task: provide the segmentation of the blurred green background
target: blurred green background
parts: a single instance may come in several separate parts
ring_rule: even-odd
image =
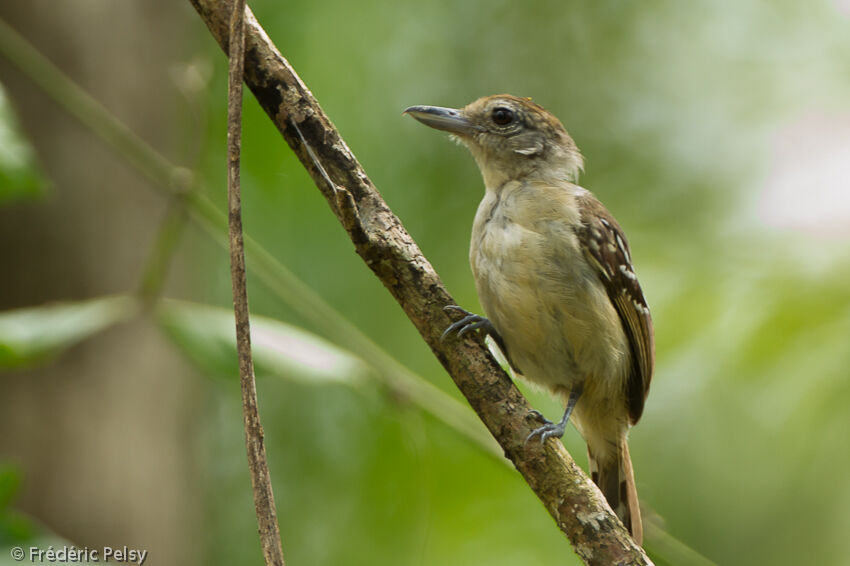
[[[603,200],[625,228],[656,325],[657,368],[644,417],[630,436],[638,488],[653,523],[717,564],[849,564],[845,540],[850,527],[850,130],[850,4],[847,0],[686,2],[295,2],[251,1],[260,23],[301,75],[460,304],[479,310],[466,255],[472,217],[484,189],[468,152],[400,114],[410,104],[460,106],[482,95],[504,92],[531,97],[560,117],[586,156],[583,184]],[[14,65],[23,64],[3,40],[0,70],[0,360],[0,547],[64,539],[80,547],[133,546],[149,550],[148,564],[261,564],[244,450],[238,382],[228,344],[229,314],[230,293],[227,254],[134,167],[122,145],[102,141]],[[249,274],[252,311],[269,318],[256,323],[260,404],[288,564],[578,564],[571,547],[516,472],[393,388],[361,351],[350,352],[349,331],[286,285],[274,290]],[[0,16],[143,140],[191,175],[224,210],[226,61],[188,2],[33,1],[0,4]],[[246,94],[242,171],[245,230],[381,349],[450,396],[460,396],[392,298],[362,263],[311,181],[251,96]],[[526,389],[533,404],[551,417],[561,410],[547,395]],[[170,300],[141,306],[129,298],[141,287]],[[583,441],[570,429],[563,442],[585,466]],[[681,556],[658,549],[656,563],[687,563]],[[170,265],[162,287],[141,284]],[[67,88],[55,85],[54,97],[68,101]]]

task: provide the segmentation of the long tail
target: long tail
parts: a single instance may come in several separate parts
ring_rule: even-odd
[[[616,458],[612,458],[605,462],[599,462],[588,449],[589,465],[592,479],[602,492],[611,507],[629,531],[638,545],[642,545],[643,529],[633,471],[626,439],[622,438],[619,443],[619,448]]]

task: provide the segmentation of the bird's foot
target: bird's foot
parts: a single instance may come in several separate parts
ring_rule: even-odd
[[[547,420],[537,411],[532,411],[528,414],[535,416],[544,422],[543,426],[535,429],[529,434],[525,441],[527,443],[536,436],[540,436],[540,441],[542,445],[548,438],[560,438],[564,435],[566,427],[566,422],[562,420],[562,421],[555,423]]]
[[[485,336],[491,337],[503,354],[511,368],[518,373],[523,373],[512,360],[509,354],[504,340],[490,320],[485,317],[470,312],[457,305],[449,305],[443,308],[445,312],[456,311],[464,315],[462,319],[451,324],[441,335],[441,340],[443,340],[451,333],[456,331],[459,338],[468,332],[474,330],[481,330]]]
[[[441,336],[441,340],[446,338],[450,334],[456,331],[460,338],[469,331],[481,329],[486,335],[499,335],[488,318],[470,312],[456,305],[445,306],[443,311],[457,311],[464,315],[462,319],[453,323],[445,330]]]
[[[573,387],[570,393],[565,411],[562,418],[559,422],[554,423],[545,418],[538,410],[531,410],[528,414],[544,423],[542,426],[532,431],[526,439],[526,444],[534,437],[540,435],[541,445],[549,438],[561,438],[564,434],[571,415],[583,391],[583,383]]]

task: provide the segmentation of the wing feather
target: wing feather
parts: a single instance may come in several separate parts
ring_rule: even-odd
[[[601,281],[621,320],[630,344],[633,363],[627,386],[630,419],[634,425],[642,414],[654,367],[654,331],[650,311],[632,265],[630,252],[625,235],[616,220],[589,191],[578,198],[581,212],[581,222],[578,232],[587,258],[597,270]]]

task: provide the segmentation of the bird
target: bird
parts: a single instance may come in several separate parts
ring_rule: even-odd
[[[463,107],[412,106],[403,111],[423,124],[446,132],[469,149],[482,174],[485,190],[473,222],[469,259],[484,317],[453,304],[445,308],[462,316],[448,327],[443,336],[479,331],[492,337],[516,374],[565,400],[566,408],[560,421],[551,422],[536,410],[530,415],[542,423],[525,440],[561,438],[570,419],[587,444],[590,477],[636,542],[642,545],[643,529],[628,442],[629,429],[638,422],[643,412],[655,363],[654,330],[651,314],[633,266],[630,248],[622,228],[607,209],[591,192],[577,184],[584,158],[559,119],[531,99],[501,93],[481,98]]]

